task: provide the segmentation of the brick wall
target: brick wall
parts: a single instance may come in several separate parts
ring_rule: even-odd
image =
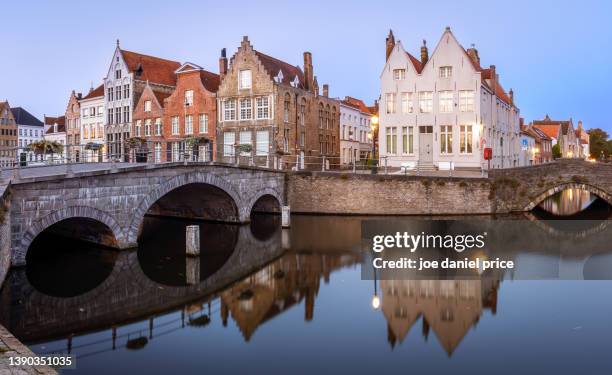
[[[291,211],[295,213],[352,214],[399,215],[490,214],[494,208],[490,199],[491,187],[489,180],[485,178],[464,179],[458,178],[438,178],[411,176],[383,175],[359,175],[318,172],[296,172],[289,175],[288,193]]]

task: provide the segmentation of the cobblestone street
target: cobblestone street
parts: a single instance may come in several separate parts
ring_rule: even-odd
[[[51,368],[46,366],[10,366],[9,357],[22,356],[29,357],[34,355],[31,351],[11,334],[4,327],[0,325],[0,375],[19,375],[42,374],[57,374],[57,372]]]

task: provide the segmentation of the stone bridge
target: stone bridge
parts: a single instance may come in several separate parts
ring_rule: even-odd
[[[284,203],[285,173],[275,170],[203,163],[171,163],[158,165],[139,165],[110,170],[100,170],[42,177],[25,177],[11,181],[10,192],[11,265],[16,266],[25,264],[26,253],[31,243],[41,232],[57,223],[79,219],[78,226],[66,225],[59,229],[67,234],[98,243],[122,249],[136,246],[144,216],[150,214],[206,219],[228,222],[248,223],[252,209],[271,211],[279,210],[279,204]]]

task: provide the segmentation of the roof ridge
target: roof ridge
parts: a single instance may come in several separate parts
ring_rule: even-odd
[[[141,56],[146,57],[162,60],[174,63],[177,63],[182,65],[181,63],[175,60],[172,60],[155,56],[132,51],[119,48],[121,52],[126,52]]]

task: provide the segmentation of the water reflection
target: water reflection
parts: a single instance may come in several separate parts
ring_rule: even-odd
[[[539,207],[544,210],[555,215],[562,216],[568,216],[573,215],[588,208],[598,197],[585,190],[574,188],[570,188],[557,193],[549,197],[539,204]]]

